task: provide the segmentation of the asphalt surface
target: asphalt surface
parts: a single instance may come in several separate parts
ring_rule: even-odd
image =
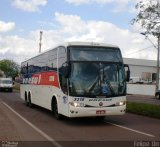
[[[3,146],[9,143],[13,145],[14,144],[17,146],[44,146],[46,147],[51,146],[62,147],[60,146],[69,147],[92,147],[121,146],[131,147],[152,146],[160,147],[160,120],[143,116],[126,113],[125,115],[121,116],[107,116],[104,121],[99,120],[94,118],[76,118],[72,119],[56,120],[51,112],[45,109],[36,106],[33,108],[26,107],[24,103],[20,98],[18,92],[9,93],[5,92],[0,92],[0,137],[1,145]]]
[[[153,96],[139,95],[127,95],[127,101],[132,102],[145,103],[157,105],[160,105],[160,99],[157,99]]]

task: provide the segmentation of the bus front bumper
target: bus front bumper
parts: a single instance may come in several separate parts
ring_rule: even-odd
[[[86,117],[93,116],[91,117],[96,116],[100,116],[115,115],[121,115],[125,114],[126,110],[126,105],[121,106],[107,107],[98,107],[94,108],[88,107],[75,107],[71,105],[70,104],[69,111],[69,117]]]

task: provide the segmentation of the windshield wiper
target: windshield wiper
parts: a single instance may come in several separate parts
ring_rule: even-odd
[[[106,84],[108,85],[112,95],[115,95],[115,93],[112,86],[109,81],[108,79],[105,79]]]
[[[96,85],[98,80],[100,79],[98,78],[96,78],[91,87],[87,88],[90,89],[88,91],[90,92],[94,90],[92,89],[94,89]]]

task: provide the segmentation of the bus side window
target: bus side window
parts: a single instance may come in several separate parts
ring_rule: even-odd
[[[62,90],[66,95],[67,91],[67,79],[65,75],[67,74],[65,74],[66,68],[66,64],[67,58],[66,49],[64,47],[60,47],[59,50],[58,54],[58,58],[59,62],[57,63],[59,63],[58,67],[59,73],[59,77],[60,85]]]

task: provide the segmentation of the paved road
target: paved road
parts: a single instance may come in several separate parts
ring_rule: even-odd
[[[127,95],[127,101],[134,102],[143,103],[147,103],[151,104],[160,105],[160,99],[157,99],[153,96],[138,95]]]
[[[56,120],[53,116],[51,112],[42,108],[38,107],[30,108],[26,107],[23,101],[19,97],[19,93],[13,92],[14,93],[0,92],[0,117],[0,134],[0,141],[28,141],[26,142],[18,142],[19,144],[24,143],[23,145],[30,146],[34,144],[38,146],[51,146],[62,147],[60,146],[69,147],[78,147],[85,146],[83,147],[97,146],[101,147],[106,146],[124,146],[139,147],[142,145],[147,145],[154,146],[151,144],[155,144],[159,147],[160,145],[160,127],[160,120],[142,116],[131,114],[127,114],[123,116],[112,116],[106,117],[104,121],[101,121],[91,118],[66,119],[62,121]],[[29,141],[37,141],[35,142],[27,142]]]

